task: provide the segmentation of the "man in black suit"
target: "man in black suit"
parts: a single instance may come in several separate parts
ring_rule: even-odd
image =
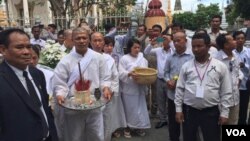
[[[2,53],[4,58],[4,62],[0,66],[0,141],[58,141],[57,133],[55,128],[53,116],[49,107],[48,106],[48,95],[46,89],[46,84],[45,80],[44,75],[41,71],[35,68],[28,66],[31,61],[31,52],[32,50],[29,37],[23,30],[17,29],[9,29],[4,31],[1,35]]]

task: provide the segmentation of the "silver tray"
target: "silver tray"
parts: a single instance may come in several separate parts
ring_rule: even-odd
[[[92,104],[80,104],[76,102],[75,103],[75,99],[74,97],[66,98],[64,102],[63,104],[62,102],[62,106],[65,108],[73,110],[82,110],[80,111],[93,110],[99,108],[100,108],[105,105],[110,101],[108,100],[107,99],[102,97],[98,100],[97,100],[93,97],[91,95],[91,100],[93,101]]]

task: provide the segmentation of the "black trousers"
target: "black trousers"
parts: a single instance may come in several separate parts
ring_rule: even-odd
[[[247,117],[248,108],[249,98],[249,94],[250,92],[247,90],[240,90],[240,100],[239,115],[238,124],[240,125],[244,125],[248,124],[246,123]]]
[[[180,135],[180,124],[176,122],[175,118],[176,112],[174,101],[170,99],[168,99],[168,111],[169,127],[169,133],[170,141],[179,141]]]
[[[49,135],[47,138],[42,140],[43,141],[52,141],[52,137]]]
[[[249,111],[248,124],[249,126],[250,124],[250,111]]]
[[[183,130],[183,137],[184,141],[196,141],[197,137],[198,127],[200,127],[202,132],[204,141],[220,141],[220,125],[218,125],[219,117],[220,113],[218,107],[218,106],[211,107],[200,110],[193,108],[190,106],[184,105],[183,108],[184,117]]]

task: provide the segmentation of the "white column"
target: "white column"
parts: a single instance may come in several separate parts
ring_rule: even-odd
[[[101,8],[99,8],[99,15],[98,19],[100,19],[96,21],[100,22],[97,24],[102,25],[103,21],[103,12]]]
[[[49,1],[47,1],[46,6],[47,4],[47,9],[46,9],[48,12],[48,16],[46,22],[43,23],[43,20],[42,23],[46,25],[47,25],[51,23],[53,23],[53,17],[51,9],[50,10],[51,5]]]
[[[30,26],[29,15],[28,2],[27,0],[23,0],[23,5],[24,19],[24,25],[26,26]]]
[[[97,25],[97,17],[98,19],[97,14],[97,4],[93,4],[93,15],[92,15],[94,19],[94,25]]]
[[[228,24],[226,20],[225,9],[224,4],[224,0],[222,0],[222,9],[221,9],[223,13],[222,17],[221,26],[224,30],[225,29],[228,27]]]

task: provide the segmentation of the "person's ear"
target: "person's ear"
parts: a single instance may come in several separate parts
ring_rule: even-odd
[[[0,54],[2,54],[2,51],[3,45],[0,45]]]
[[[0,53],[4,56],[6,54],[6,50],[7,48],[3,46],[5,45],[0,45]]]

